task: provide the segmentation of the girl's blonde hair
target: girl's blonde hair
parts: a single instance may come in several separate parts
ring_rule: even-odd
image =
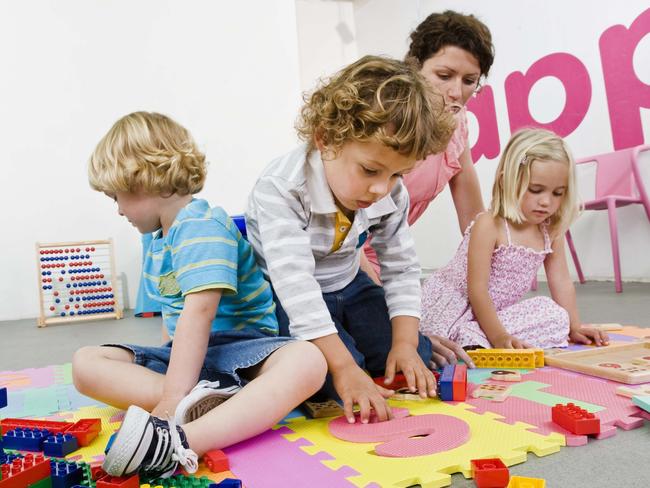
[[[414,64],[376,56],[365,56],[325,81],[310,95],[305,95],[301,114],[296,124],[298,135],[314,149],[314,137],[319,136],[327,150],[336,155],[346,141],[363,141],[375,140],[404,155],[422,159],[429,154],[442,152],[446,147],[455,127],[453,117],[445,109],[443,97],[434,92]]]
[[[194,194],[200,191],[204,184],[207,170],[204,154],[199,151],[189,132],[179,124],[167,116],[158,113],[142,112],[134,112],[119,119],[99,142],[89,161],[89,182],[93,189],[111,194],[118,191],[131,192],[139,190],[152,194],[169,195],[176,194],[181,195]]]
[[[550,217],[549,230],[554,237],[562,235],[576,218],[579,212],[579,206],[576,183],[575,168],[575,162],[567,145],[561,137],[549,130],[528,128],[521,130],[513,135],[507,145],[501,157],[496,173],[492,194],[491,210],[494,217],[498,216],[509,220],[515,223],[523,223],[525,219],[521,211],[521,202],[529,185],[532,162],[542,163],[549,161],[555,161],[565,163],[568,168],[568,181],[561,204],[557,212]]]

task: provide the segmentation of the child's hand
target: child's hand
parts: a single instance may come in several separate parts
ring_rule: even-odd
[[[456,364],[457,359],[462,359],[469,368],[475,368],[475,365],[465,350],[458,344],[446,338],[436,335],[426,335],[432,345],[432,360],[439,369],[449,364]]]
[[[494,348],[513,349],[523,349],[532,348],[533,346],[509,334],[502,334],[493,341],[491,343]]]
[[[355,404],[359,406],[359,410],[360,418],[362,423],[368,423],[370,416],[371,408],[375,412],[379,421],[384,421],[393,418],[392,412],[385,400],[394,394],[394,392],[375,384],[371,378],[359,367],[355,363],[348,367],[332,372],[334,386],[342,401],[344,413],[349,423],[355,423],[355,419],[353,408]]]
[[[436,397],[436,381],[434,375],[427,367],[422,360],[414,346],[408,343],[402,342],[393,345],[388,355],[385,373],[385,383],[389,384],[393,382],[396,371],[401,371],[406,379],[409,388],[412,393],[417,390],[421,398]]]
[[[588,327],[580,327],[582,328],[577,328],[571,331],[569,337],[572,342],[584,344],[594,344],[597,346],[604,346],[609,345],[609,339],[608,334],[604,331]]]

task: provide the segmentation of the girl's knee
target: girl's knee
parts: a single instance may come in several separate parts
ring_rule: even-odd
[[[311,342],[303,341],[296,341],[289,345],[292,349],[292,356],[298,360],[300,368],[297,372],[309,382],[313,382],[322,384],[327,373],[327,364],[325,358],[319,348]]]
[[[100,355],[98,346],[86,346],[77,350],[74,354],[72,360],[72,376],[73,382],[77,390],[83,393],[86,388],[88,379],[92,376],[93,370],[93,366]]]

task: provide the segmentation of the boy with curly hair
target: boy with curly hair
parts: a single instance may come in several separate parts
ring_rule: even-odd
[[[380,421],[392,416],[385,400],[393,392],[375,384],[364,369],[374,376],[385,375],[388,385],[398,370],[403,372],[412,390],[417,389],[422,397],[435,395],[435,379],[428,367],[435,351],[451,352],[435,339],[431,340],[418,333],[420,310],[420,269],[407,222],[408,194],[400,178],[427,154],[443,151],[454,129],[451,115],[444,110],[443,98],[434,93],[417,69],[403,62],[368,55],[337,73],[306,99],[297,128],[305,144],[270,163],[256,183],[247,207],[247,230],[259,263],[274,289],[281,334],[311,341],[324,353],[330,371],[323,394],[342,400],[347,421],[354,422],[353,405],[359,404],[361,422],[368,422],[371,406]],[[381,258],[384,287],[376,286],[359,267],[361,248],[369,233]]]
[[[137,472],[149,478],[172,476],[180,463],[189,473],[197,470],[197,458],[209,450],[222,448],[254,436],[274,425],[294,407],[321,388],[327,370],[322,354],[310,343],[279,337],[271,289],[255,262],[252,249],[222,208],[211,208],[207,201],[192,197],[203,188],[207,163],[187,130],[171,119],[158,113],[136,112],[119,119],[100,142],[89,160],[89,184],[116,201],[119,214],[127,218],[141,233],[154,233],[142,267],[146,293],[162,305],[163,337],[170,341],[160,347],[115,344],[81,348],[73,358],[73,379],[78,391],[122,409],[128,407],[124,421],[104,461],[103,469],[113,476],[125,476]]]

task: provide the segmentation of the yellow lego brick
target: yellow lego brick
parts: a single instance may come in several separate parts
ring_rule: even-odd
[[[511,476],[507,488],[545,488],[546,484],[544,479],[524,477],[518,476]]]
[[[544,355],[543,350],[539,349],[477,349],[468,351],[467,352],[478,368],[503,368],[526,369],[531,369],[544,366]]]

